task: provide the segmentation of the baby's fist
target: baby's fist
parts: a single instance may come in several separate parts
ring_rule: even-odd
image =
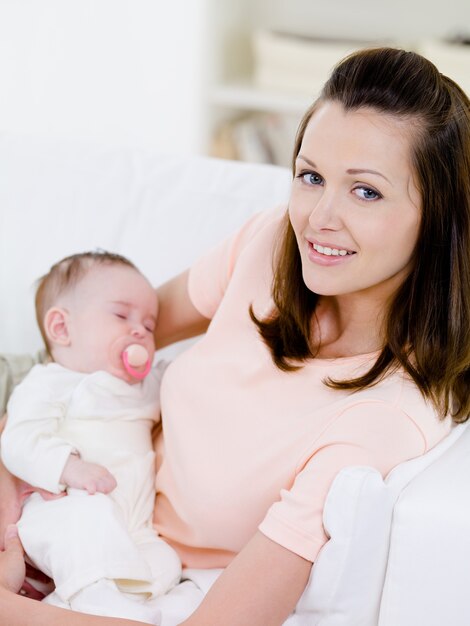
[[[86,490],[90,495],[100,492],[105,494],[109,493],[115,489],[117,485],[116,480],[112,474],[103,466],[97,464],[84,461],[77,456],[72,454],[67,461],[61,477],[61,482],[68,487]]]

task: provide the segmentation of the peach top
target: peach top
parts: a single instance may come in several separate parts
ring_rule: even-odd
[[[247,311],[251,302],[258,317],[272,309],[271,294],[273,244],[279,236],[279,228],[284,209],[255,215],[238,233],[202,258],[191,270],[188,289],[192,302],[203,315],[212,320],[206,335],[168,367],[163,380],[161,396],[164,442],[159,442],[159,470],[157,474],[157,497],[154,517],[156,528],[178,551],[186,567],[225,567],[258,529],[274,541],[312,562],[327,539],[322,524],[322,509],[328,489],[338,470],[349,465],[369,465],[386,475],[395,465],[426,452],[445,436],[450,428],[449,420],[439,421],[433,408],[423,398],[416,386],[399,371],[372,388],[353,393],[329,389],[322,381],[327,377],[339,379],[355,376],[370,366],[376,354],[336,359],[312,359],[300,371],[285,373],[276,368]]]

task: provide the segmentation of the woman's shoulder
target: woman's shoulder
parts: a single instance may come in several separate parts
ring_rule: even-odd
[[[420,434],[423,439],[426,451],[433,447],[451,431],[452,421],[450,417],[441,418],[437,409],[430,399],[425,397],[413,380],[402,371],[398,370],[387,375],[374,386],[360,390],[351,396],[352,405],[361,405],[366,410],[370,409],[372,413],[379,414],[381,411],[390,415],[396,415],[397,422],[412,425]]]
[[[255,239],[259,240],[260,237],[269,241],[277,239],[277,235],[280,231],[286,215],[287,209],[286,205],[281,205],[275,208],[267,210],[257,213],[240,228],[233,238],[232,242],[235,253]]]
[[[286,212],[286,206],[276,208],[253,215],[240,229],[197,260],[190,269],[188,281],[188,292],[191,301],[198,311],[211,320],[220,305],[235,274],[239,279],[237,284],[243,284],[245,291],[250,294],[250,302],[253,285],[259,291],[259,281],[269,274],[272,266],[272,252]]]

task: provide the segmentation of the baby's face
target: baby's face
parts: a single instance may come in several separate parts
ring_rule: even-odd
[[[64,298],[63,306],[68,311],[68,328],[70,343],[68,349],[66,366],[77,371],[90,372],[104,370],[130,383],[136,382],[124,368],[122,357],[123,352],[130,344],[139,344],[145,348],[152,360],[155,349],[153,332],[156,324],[157,306],[157,295],[145,277],[133,268],[121,265],[103,265],[94,266],[84,277]]]

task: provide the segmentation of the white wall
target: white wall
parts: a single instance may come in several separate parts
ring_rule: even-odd
[[[200,119],[205,80],[203,61],[205,40],[206,0],[163,1],[159,0],[0,0],[0,129],[62,137],[76,137],[158,147],[165,151],[189,153],[196,151],[204,129],[195,121]]]
[[[155,0],[0,0],[0,130],[146,146],[166,152],[203,153],[208,145],[210,128],[226,113],[224,109],[211,106],[209,85],[221,78],[242,73],[250,66],[250,37],[252,28],[269,28],[313,35],[412,41],[423,37],[452,35],[460,31],[470,32],[470,0],[447,0],[446,5],[428,0]]]

